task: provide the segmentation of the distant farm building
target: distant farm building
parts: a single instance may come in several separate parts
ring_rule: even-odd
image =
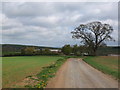
[[[48,49],[52,52],[56,52],[57,53],[62,51],[58,49],[57,49]]]
[[[108,56],[120,56],[119,54],[108,54]]]

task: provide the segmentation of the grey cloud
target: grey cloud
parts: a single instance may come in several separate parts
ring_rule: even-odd
[[[57,46],[59,47],[64,45],[65,44],[79,44],[79,40],[73,40],[71,36],[72,36],[70,32],[81,23],[86,23],[92,21],[100,21],[104,23],[109,23],[113,25],[115,29],[115,31],[113,34],[113,35],[117,33],[118,30],[117,29],[118,25],[116,23],[118,19],[117,16],[117,3],[89,3],[79,3],[81,2],[75,3],[68,2],[64,3],[51,3],[49,2],[45,3],[39,2],[41,3],[35,2],[36,3],[30,2],[20,3],[16,2],[14,3],[9,2],[7,3],[3,3],[3,11],[2,13],[4,17],[3,19],[5,19],[2,21],[5,21],[3,25],[3,43],[15,43],[40,45],[53,46]],[[112,45],[115,43],[109,43]],[[117,35],[115,38],[117,39]]]

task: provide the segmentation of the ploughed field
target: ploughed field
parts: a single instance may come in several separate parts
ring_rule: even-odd
[[[33,75],[39,73],[42,68],[43,67],[48,65],[52,63],[61,58],[63,57],[57,56],[17,56],[15,57],[2,57],[2,78],[3,88],[6,88],[15,87],[16,83],[20,82],[26,77],[30,75]]]

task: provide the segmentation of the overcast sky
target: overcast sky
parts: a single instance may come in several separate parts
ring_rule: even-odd
[[[59,2],[54,3],[48,2],[47,3],[39,2],[14,2],[4,3],[6,2],[2,3],[2,13],[0,13],[0,18],[2,15],[2,21],[0,20],[3,24],[2,27],[2,33],[3,39],[2,43],[11,44],[21,44],[45,46],[49,46],[60,47],[66,44],[70,44],[72,45],[76,44],[80,44],[80,40],[78,40],[72,39],[72,36],[70,32],[76,27],[80,25],[81,24],[85,24],[92,21],[101,21],[102,23],[106,23],[112,25],[114,29],[114,31],[112,35],[116,41],[117,42],[107,42],[109,46],[110,45],[117,45],[118,39],[118,4],[116,1],[115,3],[111,2],[90,2],[71,2],[73,3],[68,2],[64,3],[66,2],[57,3]]]

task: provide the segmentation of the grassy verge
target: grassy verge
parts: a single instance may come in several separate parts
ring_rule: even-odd
[[[113,56],[100,56],[94,57],[90,56],[92,57],[88,56],[90,57],[85,57],[84,60],[86,62],[97,69],[103,72],[104,73],[111,75],[117,79],[120,79],[120,76],[118,76],[120,73],[118,71],[118,66],[119,68],[118,63],[118,57],[116,56],[117,57]]]
[[[44,67],[43,68],[40,73],[39,73],[36,75],[38,79],[35,80],[40,82],[38,84],[33,86],[29,85],[27,85],[24,87],[31,88],[45,88],[47,84],[47,82],[49,78],[53,78],[55,75],[60,66],[65,62],[68,57],[66,57],[62,59],[59,59],[55,62],[48,66]]]

